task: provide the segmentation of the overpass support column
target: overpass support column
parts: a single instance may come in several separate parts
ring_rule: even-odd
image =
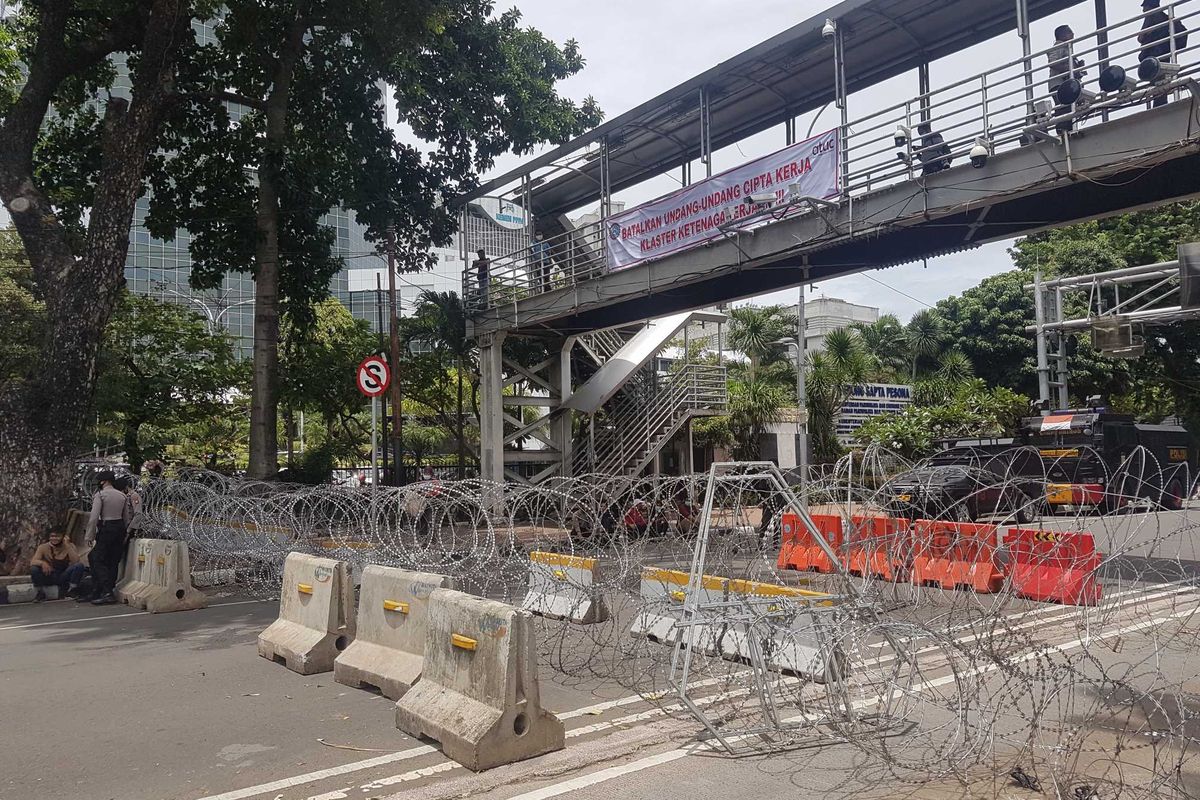
[[[573,477],[574,430],[573,426],[574,412],[565,408],[560,411],[558,418],[552,426],[551,435],[558,445],[562,459],[560,470],[561,477]],[[560,390],[560,403],[565,402],[571,395],[574,389],[571,365],[571,355],[578,336],[569,336],[565,340],[560,351],[559,364],[556,377]]]
[[[506,331],[483,335],[479,342],[480,356],[480,433],[481,479],[499,484],[504,482],[503,365],[502,352]]]

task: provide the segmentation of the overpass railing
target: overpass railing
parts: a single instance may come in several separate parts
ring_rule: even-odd
[[[1171,35],[1157,39],[1166,46],[1164,75],[1154,82],[1137,77],[1142,53],[1151,42],[1141,40],[1143,21],[1157,9],[1145,12],[1075,38],[1064,45],[1068,56],[1065,64],[1056,45],[893,105],[850,122],[844,135],[842,202],[970,162],[973,151],[986,157],[1045,141],[1069,141],[1069,133],[1089,125],[1144,111],[1149,105],[1179,98],[1194,82],[1200,66],[1194,52],[1200,48],[1200,8],[1188,10],[1192,0],[1179,0],[1160,9],[1168,16],[1168,31],[1181,22],[1191,34],[1186,41]],[[603,275],[607,270],[605,223],[602,219],[504,254],[491,254],[484,274],[471,263],[463,273],[463,296],[469,314],[568,288]],[[1110,66],[1123,67],[1132,83],[1104,91],[1100,85],[1101,71]],[[1066,103],[1056,93],[1061,80],[1077,78],[1083,91],[1075,101]],[[964,180],[964,202],[979,196]],[[1133,159],[1141,150],[1132,142],[1127,154]]]

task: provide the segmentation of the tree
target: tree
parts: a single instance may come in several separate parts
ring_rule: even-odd
[[[0,319],[4,320],[5,328],[4,335],[0,342],[0,382],[23,379],[38,354],[38,343],[42,340],[45,330],[45,303],[38,299],[32,271],[16,231],[11,229],[0,230]]]
[[[964,381],[949,395],[931,404],[917,403],[898,413],[880,415],[868,419],[854,434],[859,443],[878,445],[910,459],[926,457],[936,452],[938,440],[965,437],[1001,437],[1014,435],[1023,414],[1027,413],[1029,398],[1004,387],[988,388],[978,379]]]
[[[449,426],[455,433],[458,476],[460,480],[465,479],[466,445],[464,409],[464,376],[470,365],[474,349],[466,331],[467,316],[460,297],[454,292],[423,291],[415,315],[413,334],[432,346],[433,353],[444,363],[442,374],[451,373],[455,385],[456,407],[453,426]]]
[[[806,388],[806,400],[809,417],[808,427],[815,463],[831,463],[841,456],[842,447],[837,437],[836,421],[855,384],[863,383],[867,375],[870,363],[856,335],[847,330],[832,331],[826,338],[826,351],[809,353],[807,365]]]
[[[1034,339],[1024,328],[1035,320],[1033,294],[1025,290],[1025,285],[1033,282],[1034,274],[1021,268],[984,279],[980,284],[956,296],[940,301],[936,306],[936,314],[940,318],[947,337],[970,360],[976,375],[992,386],[1007,386],[1027,394],[1037,395],[1037,380]]]
[[[881,382],[896,382],[908,376],[910,360],[908,344],[905,329],[894,314],[884,314],[873,323],[854,323],[849,329],[857,335],[865,354],[871,362],[871,377]]]
[[[217,42],[199,58],[194,90],[172,119],[171,138],[154,183],[149,226],[158,236],[169,237],[181,226],[192,233],[195,280],[212,287],[229,271],[252,271],[255,278],[255,332],[250,475],[262,478],[275,472],[280,313],[302,326],[311,320],[311,304],[325,295],[330,278],[342,265],[333,253],[334,235],[320,220],[330,208],[348,208],[367,228],[369,240],[381,242],[390,226],[394,232],[394,252],[402,270],[431,266],[431,245],[448,243],[455,226],[455,210],[442,201],[474,188],[477,178],[506,150],[524,154],[543,141],[562,142],[600,121],[594,101],[577,104],[558,95],[555,84],[581,70],[584,62],[574,41],[560,48],[532,28],[521,28],[516,10],[494,17],[491,0],[231,0],[215,28]],[[382,82],[391,87],[401,121],[429,147],[400,142],[388,124]],[[234,115],[222,104],[231,101],[246,112]]]
[[[314,322],[304,327],[287,320],[283,327],[281,353],[281,397],[288,411],[289,441],[292,411],[309,410],[319,413],[328,433],[340,429],[342,445],[339,449],[330,442],[330,451],[334,457],[354,452],[363,440],[363,431],[356,430],[356,419],[367,403],[355,384],[356,369],[364,358],[379,350],[381,343],[366,321],[354,318],[347,308],[335,299],[325,299],[314,306]]]
[[[797,321],[795,315],[787,313],[781,305],[764,307],[742,306],[731,309],[729,313],[731,320],[729,338],[730,347],[745,354],[749,360],[751,381],[755,376],[760,365],[781,359],[785,350],[779,340],[796,338]]]
[[[944,344],[945,334],[941,319],[934,310],[927,309],[915,313],[905,329],[905,338],[911,361],[911,369],[910,378],[914,383],[917,379],[919,367],[922,361],[936,360]]]
[[[94,395],[97,356],[105,327],[119,297],[135,202],[144,189],[144,175],[149,155],[158,148],[161,120],[174,98],[179,57],[194,46],[191,15],[207,3],[178,0],[118,0],[98,1],[45,0],[24,3],[0,44],[0,197],[9,211],[30,264],[37,298],[45,304],[46,330],[23,378],[0,385],[0,475],[13,476],[0,493],[0,547],[28,554],[41,528],[62,511],[69,496],[72,459],[86,426]],[[106,93],[116,75],[108,59],[118,53],[128,53],[129,80],[126,92]],[[84,148],[63,147],[62,130],[89,144]],[[16,62],[23,66],[24,82],[17,91]],[[47,126],[53,106],[55,125]]]
[[[106,331],[99,361],[99,374],[96,401],[97,412],[106,419],[119,421],[126,458],[135,474],[145,459],[145,451],[139,435],[142,427],[150,422],[161,429],[191,423],[222,414],[231,394],[243,384],[244,366],[237,358],[232,340],[227,334],[210,332],[205,317],[190,309],[125,292]],[[162,452],[153,452],[153,457],[162,457]]]
[[[733,381],[730,388],[728,426],[732,441],[734,458],[741,460],[757,460],[761,458],[761,442],[768,426],[779,421],[781,409],[789,403],[788,391],[778,385],[761,379],[751,378],[745,381]]]

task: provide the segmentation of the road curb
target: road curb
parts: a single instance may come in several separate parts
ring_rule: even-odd
[[[7,605],[33,602],[36,594],[36,588],[30,583],[12,584],[0,585],[0,605]],[[58,586],[45,587],[47,600],[58,600]]]

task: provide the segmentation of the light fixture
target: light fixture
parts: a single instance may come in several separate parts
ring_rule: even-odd
[[[1179,64],[1167,61],[1161,61],[1155,58],[1146,58],[1140,63],[1138,71],[1139,78],[1143,81],[1157,85],[1167,82],[1179,74],[1181,68]]]
[[[905,148],[911,140],[912,133],[910,128],[903,125],[898,125],[894,134],[894,140],[896,148]]]
[[[777,198],[776,194],[773,192],[751,194],[749,198],[749,204],[757,206],[772,205],[776,202]]]
[[[1096,96],[1093,92],[1086,90],[1078,79],[1072,78],[1061,83],[1054,94],[1060,107],[1075,106],[1081,109],[1087,108],[1095,102]]]
[[[827,18],[821,31],[823,38],[830,39],[836,35],[837,29],[836,23],[831,19]]]
[[[993,153],[993,144],[987,137],[979,137],[975,140],[975,144],[971,150],[969,156],[971,164],[974,168],[982,168],[987,164],[988,160]]]
[[[1106,93],[1115,92],[1125,94],[1132,92],[1137,87],[1137,81],[1127,74],[1126,70],[1118,65],[1110,65],[1099,74],[1099,88]]]

